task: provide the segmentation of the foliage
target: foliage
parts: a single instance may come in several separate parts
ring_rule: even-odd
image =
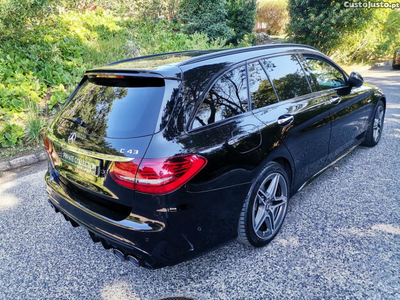
[[[59,0],[51,2],[53,6],[57,7],[57,9],[63,11],[84,9],[95,10],[100,7],[111,11],[120,16],[126,16],[133,19],[144,19],[148,18],[154,20],[165,20],[172,21],[176,20],[177,11],[181,0],[121,0],[117,1],[109,0],[84,0],[80,1],[72,0]]]
[[[283,33],[287,24],[289,20],[287,7],[289,2],[286,0],[263,0],[258,2],[256,18],[257,22],[266,24],[266,32],[271,35],[279,35]]]
[[[176,16],[179,5],[180,0],[140,0],[130,1],[128,0],[124,7],[124,8],[131,7],[131,14],[134,15],[136,19],[144,19],[149,18],[153,20],[157,20],[162,19],[170,21],[176,20]],[[133,6],[129,4],[133,2]]]
[[[400,48],[400,29],[399,31],[400,25],[400,10],[392,10],[389,14],[382,25],[382,41],[377,47],[378,55],[383,56],[386,52],[393,56],[395,49]]]
[[[337,46],[332,50],[331,55],[335,60],[348,64],[356,62],[367,63],[375,60],[391,58],[400,38],[400,35],[398,29],[400,25],[400,12],[395,10],[393,11],[389,9],[373,9],[370,13],[370,20],[362,27],[347,35],[342,37]]]
[[[49,100],[47,103],[48,107],[52,110],[55,106],[64,104],[67,98],[67,94],[68,95],[64,87],[64,85],[60,84],[54,91],[51,95]]]
[[[245,34],[243,37],[243,39],[237,45],[237,47],[249,47],[253,45],[255,43],[256,39],[255,35],[254,34],[250,34],[250,35]]]
[[[253,0],[228,0],[227,7],[228,26],[233,30],[234,34],[232,38],[228,42],[238,45],[242,41],[247,34],[248,40],[252,32],[255,24],[256,2]]]
[[[380,43],[381,33],[381,23],[372,21],[364,30],[360,30],[354,33],[343,38],[340,43],[331,53],[332,58],[343,63],[348,64],[354,63],[356,61],[362,62],[360,63],[371,61],[378,58],[377,48]]]
[[[40,18],[44,16],[45,12],[44,8],[50,3],[50,0],[0,0],[0,28],[2,35],[10,37],[10,33],[19,36],[24,34],[24,28],[33,26],[36,21]]]
[[[33,143],[37,145],[39,144],[41,135],[43,131],[46,127],[46,125],[45,121],[41,118],[37,116],[34,118],[30,118],[27,123],[25,133],[26,138],[28,143]]]
[[[4,148],[0,147],[0,159],[3,158],[10,157],[18,154],[21,153],[32,151],[38,151],[43,150],[43,145],[39,144],[40,145],[25,145],[22,147],[12,147]]]
[[[156,13],[145,13],[146,17],[122,17],[126,14],[116,14],[117,5],[126,3],[126,7],[132,7],[124,0],[118,4],[114,1],[100,0],[78,2],[70,0],[45,1],[39,0],[0,0],[0,27],[15,22],[20,25],[7,27],[0,36],[0,130],[2,127],[1,147],[13,147],[21,144],[22,139],[28,143],[24,147],[34,144],[43,124],[43,117],[49,118],[56,113],[66,100],[67,96],[80,80],[85,70],[118,60],[140,55],[181,50],[220,48],[224,47],[226,41],[218,38],[210,41],[206,33],[185,34],[179,24],[162,20],[150,19],[159,16],[170,19],[166,9],[171,9],[171,14],[175,13],[178,0],[153,0],[154,3],[163,3],[163,11]],[[134,0],[135,6],[145,2],[145,0]],[[19,125],[6,125],[9,123],[23,124],[22,132]],[[19,9],[25,9],[25,12],[18,13]],[[18,12],[13,16],[12,11]],[[36,111],[33,115],[32,110]]]
[[[0,145],[3,147],[14,147],[18,144],[22,144],[22,139],[24,135],[24,130],[22,126],[15,124],[13,124],[7,123],[0,132]]]
[[[218,38],[222,39],[229,40],[233,37],[232,29],[229,27],[228,22],[226,6],[227,2],[226,0],[182,0],[179,9],[179,19],[183,26],[183,30],[186,34],[203,33],[207,34],[210,39],[214,40]]]
[[[222,48],[226,42],[218,37],[210,42],[208,36],[204,33],[195,33],[188,35],[179,31],[179,26],[175,24],[164,21],[153,22],[148,19],[143,20],[133,21],[125,21],[124,27],[125,26],[135,32],[131,40],[133,45],[138,49],[140,55],[145,55],[173,51],[197,49],[203,49]]]
[[[364,9],[344,9],[343,3],[329,0],[289,0],[288,6],[290,21],[287,32],[290,39],[296,42],[310,45],[315,47],[324,52],[329,54],[340,45],[344,38],[364,28],[372,18],[372,10]]]

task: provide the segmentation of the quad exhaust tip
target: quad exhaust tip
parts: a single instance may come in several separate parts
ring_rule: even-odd
[[[126,260],[125,256],[123,252],[119,250],[114,248],[115,249],[112,249],[113,254],[118,258],[121,260],[124,260],[122,261]]]
[[[127,259],[132,265],[136,267],[140,267],[141,265],[141,263],[136,257],[129,255],[128,254]]]
[[[120,250],[116,248],[113,248],[110,244],[109,245],[105,239],[99,237],[90,231],[88,231],[90,236],[94,243],[96,243],[101,242],[102,246],[106,249],[111,249],[112,253],[119,259],[123,261],[129,261],[133,266],[137,267],[141,267],[143,263],[142,261],[141,261],[137,258],[131,255],[126,255]],[[56,213],[60,212],[62,214],[66,221],[70,222],[73,227],[76,227],[80,226],[77,222],[70,218],[65,214],[58,209],[50,200],[48,200],[51,206]]]
[[[112,251],[113,254],[119,259],[123,261],[127,260],[129,262],[134,266],[136,267],[140,267],[141,266],[141,262],[135,257],[131,255],[124,256],[126,255],[121,251],[119,249],[113,248]]]

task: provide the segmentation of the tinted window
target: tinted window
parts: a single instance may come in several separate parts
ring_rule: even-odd
[[[330,89],[338,87],[345,86],[345,80],[341,72],[329,64],[320,60],[307,58],[307,64],[311,73],[315,80],[317,84],[317,90],[323,90]]]
[[[117,84],[121,86],[110,86],[86,81],[67,105],[62,114],[58,125],[77,131],[97,136],[121,138],[122,137],[133,137],[151,134],[154,132],[163,98],[165,86],[158,86],[135,87],[123,87],[124,84]],[[81,120],[85,126],[81,126],[66,119],[73,120]]]
[[[256,109],[262,107],[278,102],[275,93],[271,84],[262,67],[259,62],[256,62],[248,64],[249,86],[252,104],[252,109]]]
[[[310,93],[310,88],[306,77],[298,61],[294,55],[285,55],[287,56],[282,56],[265,59],[261,60],[271,80],[274,85],[280,100],[284,100],[289,99]]]
[[[205,97],[204,101],[197,112],[194,120],[192,128],[196,128],[222,120],[239,114],[248,110],[248,104],[246,72],[245,66],[241,66],[223,75],[214,85]]]

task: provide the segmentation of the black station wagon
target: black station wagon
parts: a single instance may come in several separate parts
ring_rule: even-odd
[[[100,242],[117,256],[138,266],[156,268],[181,262],[238,237],[243,243],[257,247],[264,246],[276,236],[285,218],[289,198],[325,169],[358,145],[374,146],[379,142],[382,132],[386,101],[381,90],[363,83],[362,77],[354,72],[349,76],[330,59],[313,48],[294,44],[283,44],[217,51],[188,51],[147,56],[121,61],[87,72],[81,82],[49,128],[44,139],[49,158],[49,167],[46,175],[47,189],[51,206],[74,226],[82,225],[87,229],[94,242]]]

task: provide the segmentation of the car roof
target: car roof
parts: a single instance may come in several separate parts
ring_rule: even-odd
[[[102,67],[87,71],[87,73],[118,72],[127,73],[145,74],[177,79],[181,78],[181,73],[194,68],[198,68],[202,64],[215,63],[222,59],[230,64],[254,57],[264,55],[296,50],[307,50],[316,51],[316,49],[307,45],[291,44],[273,44],[231,49],[205,50],[195,50],[174,52],[151,55],[127,59],[111,63]]]

